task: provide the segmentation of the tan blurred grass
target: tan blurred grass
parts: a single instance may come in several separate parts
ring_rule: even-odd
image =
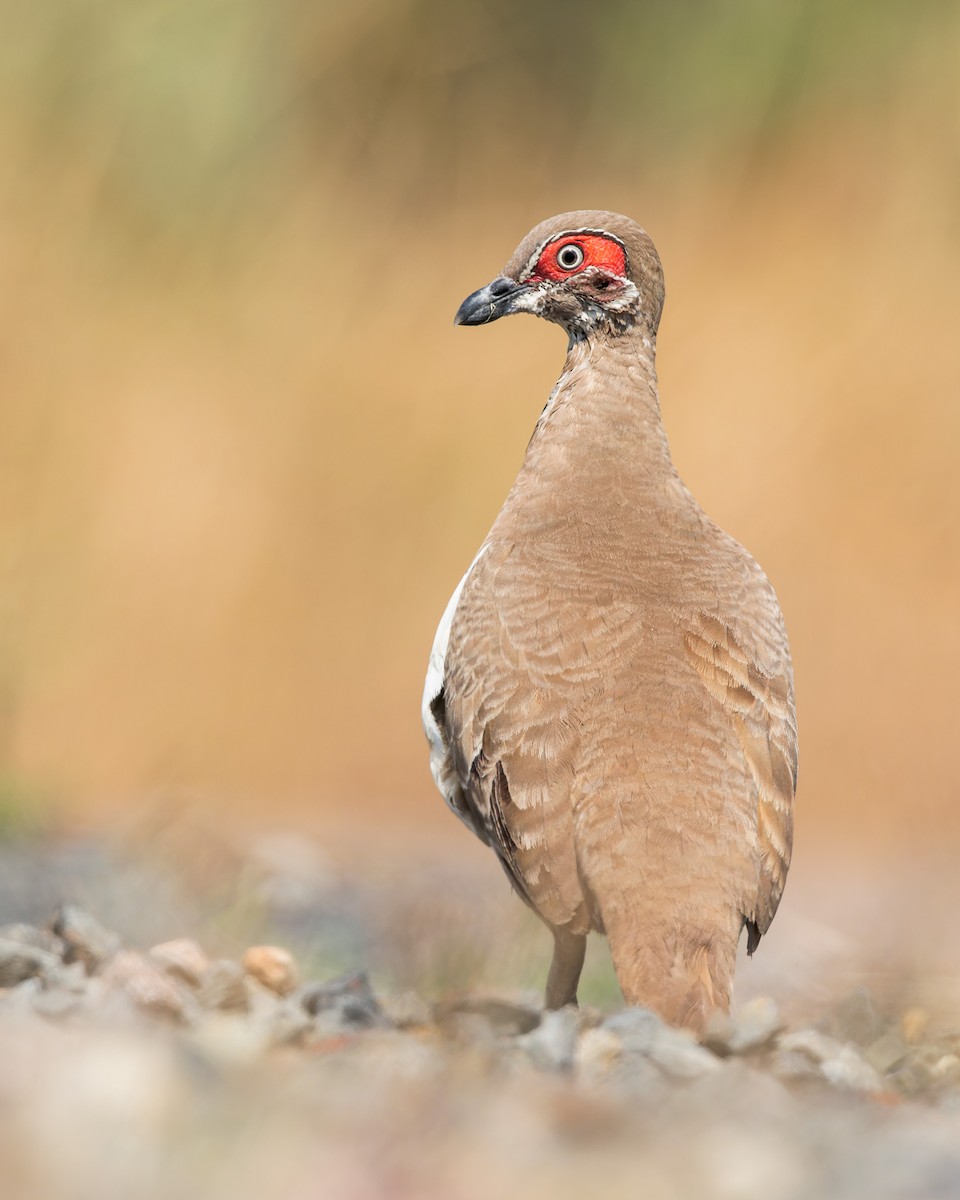
[[[316,98],[306,84],[347,89],[341,120],[324,108],[315,143],[281,132],[253,165],[273,177],[259,194],[212,153],[183,160],[219,164],[210,182],[175,173],[177,144],[143,160],[181,186],[171,216],[129,199],[144,171],[118,172],[137,122],[124,88],[75,81],[75,95],[116,101],[56,135],[14,110],[0,130],[8,177],[0,193],[2,331],[0,443],[0,753],[12,787],[54,798],[69,822],[99,822],[146,793],[190,787],[250,819],[389,821],[452,828],[428,778],[418,712],[423,667],[438,616],[509,486],[533,422],[563,360],[558,331],[519,320],[474,333],[450,327],[461,296],[491,277],[532,222],[570,206],[622,208],[648,225],[665,259],[669,297],[659,347],[664,412],[678,465],[705,507],[757,555],[778,587],[795,648],[802,738],[799,837],[886,845],[960,838],[955,764],[960,668],[960,466],[957,85],[949,68],[956,15],[931,4],[872,91],[841,87],[842,68],[786,121],[771,99],[794,63],[789,39],[781,45],[759,102],[726,108],[735,130],[668,149],[640,127],[608,122],[594,99],[581,127],[565,135],[557,78],[517,75],[481,17],[480,68],[524,101],[516,130],[505,136],[503,91],[492,90],[490,130],[467,103],[449,112],[424,67],[405,92],[387,43],[433,30],[440,72],[456,73],[457,25],[423,3],[390,20],[375,8],[343,25],[341,42],[305,40],[301,112]],[[222,151],[245,115],[219,121],[214,85],[196,98],[199,142]],[[253,96],[259,60],[247,38],[230,61]],[[367,111],[344,74],[369,42]],[[143,49],[132,17],[117,44]]]

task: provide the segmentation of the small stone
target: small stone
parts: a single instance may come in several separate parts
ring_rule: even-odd
[[[776,1079],[789,1081],[810,1080],[820,1078],[819,1064],[803,1052],[791,1050],[784,1050],[778,1046],[770,1062],[770,1070]]]
[[[916,1044],[921,1041],[930,1023],[930,1014],[920,1007],[912,1007],[904,1012],[901,1019],[901,1027],[904,1037],[909,1044]]]
[[[960,1081],[960,1057],[951,1053],[942,1056],[934,1063],[933,1068],[934,1076],[938,1079],[944,1079]]]
[[[280,997],[253,977],[247,974],[244,981],[247,1002],[246,1009],[252,1020],[266,1021],[272,1017],[280,1003]]]
[[[62,939],[66,946],[64,957],[65,962],[82,961],[86,967],[89,974],[93,974],[112,958],[120,948],[121,942],[117,935],[107,930],[91,915],[77,905],[63,904],[56,912],[51,927],[53,933]]]
[[[278,995],[285,996],[295,990],[299,982],[299,973],[293,956],[286,950],[280,947],[266,945],[250,947],[244,954],[242,964],[247,973]]]
[[[745,1004],[731,1017],[718,1013],[712,1015],[702,1043],[715,1053],[723,1056],[742,1054],[762,1049],[770,1044],[783,1027],[778,1007],[774,1001],[767,997],[756,997]]]
[[[722,1057],[727,1057],[733,1053],[732,1047],[735,1031],[734,1021],[732,1015],[715,1009],[708,1019],[707,1024],[701,1039],[702,1044],[714,1053]]]
[[[784,1034],[778,1039],[776,1052],[771,1063],[771,1068],[776,1078],[793,1080],[821,1078],[820,1065],[841,1050],[842,1045],[816,1029],[801,1029]]]
[[[572,1069],[578,1037],[579,1025],[577,1010],[571,1006],[563,1009],[544,1012],[538,1027],[518,1038],[518,1044],[536,1066],[542,1069],[565,1072]]]
[[[299,1002],[309,1015],[316,1017],[322,1013],[326,1019],[324,1023],[327,1028],[361,1028],[388,1027],[389,1023],[373,992],[365,972],[355,972],[324,983],[314,983],[303,986],[296,994]]]
[[[195,940],[188,938],[178,938],[156,945],[149,952],[149,957],[169,974],[184,981],[193,987],[199,987],[210,964],[207,955]]]
[[[90,981],[84,966],[80,961],[68,964],[59,963],[55,968],[43,974],[43,985],[45,990],[58,990],[82,996],[88,989]]]
[[[103,986],[121,991],[139,1008],[180,1021],[186,1018],[184,997],[175,983],[165,972],[146,956],[135,951],[123,950],[115,954],[102,973]]]
[[[248,993],[245,982],[246,976],[242,967],[232,960],[222,959],[211,963],[203,975],[198,995],[198,999],[202,1007],[209,1010],[244,1011],[248,1010]]]
[[[889,1027],[889,1023],[868,991],[862,987],[857,987],[840,1001],[824,1026],[825,1032],[839,1042],[851,1042],[860,1047],[866,1047],[877,1041]]]
[[[0,942],[0,987],[15,987],[27,980],[52,972],[62,965],[59,957],[35,946],[3,938]]]
[[[62,959],[66,948],[63,941],[49,930],[37,927],[24,923],[12,923],[0,927],[0,939],[41,950]]]
[[[431,1025],[433,1021],[433,1013],[430,1005],[418,994],[411,990],[403,993],[380,997],[379,1002],[384,1014],[393,1025],[400,1029],[418,1028]]]
[[[818,1064],[837,1054],[842,1048],[842,1044],[815,1029],[800,1029],[783,1034],[778,1040],[778,1047],[782,1052],[802,1055],[812,1062]]]
[[[33,1013],[36,999],[42,992],[42,983],[39,977],[34,977],[24,981],[16,986],[0,990],[0,1008],[5,1013],[21,1015]]]
[[[587,1029],[579,1038],[575,1052],[575,1063],[578,1075],[590,1082],[607,1076],[623,1055],[623,1045],[620,1038],[612,1031],[601,1026]]]
[[[669,1027],[655,1014],[643,1008],[628,1008],[605,1021],[600,1028],[616,1034],[621,1040],[625,1054],[639,1054],[648,1059],[665,1074],[674,1079],[692,1079],[722,1069],[721,1061],[716,1055],[699,1044],[690,1032]]]
[[[495,1036],[515,1036],[528,1033],[537,1027],[542,1019],[540,1010],[513,1000],[491,995],[468,995],[452,998],[439,1002],[434,1008],[434,1020],[444,1029],[455,1019],[466,1015],[484,1020]]]
[[[883,1089],[883,1081],[873,1067],[863,1059],[853,1046],[848,1044],[842,1047],[838,1053],[820,1064],[821,1074],[832,1084],[849,1090],[870,1093],[880,1093]]]
[[[904,1060],[892,1071],[887,1076],[889,1083],[905,1096],[914,1097],[919,1096],[939,1080],[935,1070],[935,1064],[926,1062],[921,1057],[911,1057]]]
[[[265,1020],[268,1042],[273,1046],[301,1044],[313,1027],[314,1021],[300,1004],[290,1000],[285,1000],[276,1006],[274,1010]]]
[[[863,1051],[863,1055],[866,1061],[876,1070],[881,1073],[885,1073],[893,1068],[904,1059],[908,1052],[908,1048],[897,1028],[891,1028]]]
[[[816,1073],[834,1085],[852,1090],[872,1093],[883,1091],[883,1081],[874,1067],[868,1063],[852,1045],[840,1043],[817,1030],[807,1029],[792,1032],[780,1037],[778,1044],[778,1057],[774,1063],[774,1071],[783,1077],[791,1074],[795,1077],[806,1074],[802,1067],[792,1072],[785,1068],[792,1055],[801,1062],[805,1059],[817,1068]]]

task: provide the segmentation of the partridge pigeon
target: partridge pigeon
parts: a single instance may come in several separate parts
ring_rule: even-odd
[[[712,1012],[729,1008],[737,944],[744,928],[751,955],[775,915],[790,862],[797,740],[791,660],[782,617],[773,588],[754,559],[702,511],[673,466],[659,411],[654,346],[665,293],[661,264],[649,235],[632,220],[607,211],[578,211],[545,220],[525,237],[500,276],[465,299],[455,323],[480,326],[514,313],[532,313],[562,326],[569,338],[565,366],[536,424],[521,470],[486,539],[443,614],[431,652],[422,709],[435,782],[450,808],[496,854],[517,893],[552,930],[555,948],[546,986],[547,1008],[575,1003],[588,931],[605,932],[625,1001],[652,1009],[672,1024],[702,1031]]]

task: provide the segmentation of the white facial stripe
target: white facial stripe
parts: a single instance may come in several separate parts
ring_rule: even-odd
[[[518,282],[524,282],[532,272],[545,248],[549,245],[565,237],[581,235],[591,235],[603,237],[615,242],[624,250],[625,260],[629,258],[624,242],[620,239],[606,230],[591,228],[578,228],[564,231],[550,236],[539,245],[527,261],[519,277]]]

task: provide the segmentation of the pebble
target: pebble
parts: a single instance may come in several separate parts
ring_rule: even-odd
[[[210,963],[202,977],[197,997],[202,1008],[209,1010],[245,1011],[249,1008],[248,990],[246,986],[246,973],[241,965],[231,960],[221,959]]]
[[[298,990],[296,995],[305,1011],[314,1017],[322,1017],[319,1026],[326,1035],[343,1030],[389,1027],[390,1023],[377,1001],[365,971],[346,974],[328,982],[308,984]]]
[[[306,1011],[301,1004],[291,1000],[284,1000],[275,1006],[269,1014],[264,1014],[261,1018],[265,1028],[268,1042],[271,1046],[294,1045],[303,1043],[314,1029],[315,1021]]]
[[[858,987],[841,999],[826,1022],[825,1032],[839,1042],[851,1042],[860,1047],[866,1047],[876,1042],[885,1032],[890,1024],[866,988]]]
[[[562,1009],[544,1012],[539,1025],[531,1031],[518,1037],[517,1044],[535,1066],[547,1070],[565,1072],[573,1068],[579,1031],[579,1020],[577,1010],[571,1006]]]
[[[451,998],[440,1002],[434,1007],[434,1020],[442,1029],[464,1024],[457,1018],[469,1016],[484,1022],[495,1036],[514,1036],[528,1033],[537,1027],[541,1020],[541,1011],[533,1006],[507,998],[491,995],[475,994]]]
[[[65,943],[50,930],[37,927],[24,923],[11,923],[0,927],[0,940],[17,943],[26,946],[30,946],[44,951],[62,959],[65,951]]]
[[[608,1075],[623,1056],[623,1045],[621,1039],[613,1032],[600,1026],[586,1029],[578,1040],[575,1052],[575,1067],[578,1075],[586,1080],[594,1082],[602,1079]]]
[[[905,1058],[909,1048],[897,1028],[891,1028],[863,1051],[863,1055],[867,1062],[876,1070],[882,1074],[890,1070]]]
[[[78,906],[64,903],[57,911],[51,925],[51,931],[66,943],[65,962],[82,961],[86,967],[89,974],[94,974],[120,950],[121,940],[116,934],[105,929],[94,917]]]
[[[841,1047],[836,1054],[820,1063],[820,1072],[826,1080],[835,1086],[855,1091],[870,1093],[880,1093],[884,1087],[883,1081],[875,1069],[863,1059],[853,1046],[849,1044]]]
[[[97,1022],[104,1028],[136,1030],[147,1017],[160,1017],[182,1028],[178,1035],[211,1065],[251,1063],[273,1048],[298,1047],[332,1064],[346,1062],[388,1079],[432,1077],[455,1061],[464,1078],[487,1079],[506,1069],[506,1079],[534,1071],[544,1080],[561,1075],[649,1107],[680,1093],[710,1108],[722,1096],[748,1113],[763,1106],[764,1085],[775,1099],[797,1094],[780,1084],[807,1078],[846,1092],[916,1098],[946,1113],[960,1108],[960,1038],[946,1032],[931,1040],[926,1010],[909,1009],[896,1020],[884,1016],[863,988],[849,994],[821,1027],[785,1031],[777,1005],[767,997],[751,1000],[729,1017],[713,1019],[702,1044],[645,1009],[628,1008],[604,1019],[596,1010],[565,1009],[547,1012],[517,995],[475,994],[454,996],[431,1007],[414,992],[378,999],[365,972],[301,984],[295,957],[278,945],[250,946],[241,961],[209,960],[197,941],[185,937],[157,944],[146,954],[121,947],[120,939],[81,909],[67,905],[58,912],[51,931],[23,923],[0,926],[0,1012],[70,1031]]]
[[[908,1043],[915,1044],[921,1041],[929,1026],[931,1018],[929,1013],[918,1007],[913,1007],[905,1011],[901,1019],[901,1028],[904,1038]]]
[[[0,987],[15,987],[23,982],[59,968],[61,961],[56,955],[32,945],[0,937]]]
[[[430,1005],[418,994],[412,991],[405,992],[378,998],[380,1005],[387,1019],[399,1029],[411,1029],[429,1026],[433,1021],[433,1011]]]
[[[150,949],[149,956],[169,974],[184,981],[193,987],[199,987],[210,964],[207,955],[195,940],[188,938],[178,938],[156,945]]]
[[[173,980],[147,956],[131,950],[120,950],[113,957],[102,973],[103,986],[121,991],[138,1007],[180,1021],[186,1019],[187,1015],[184,996]]]
[[[270,945],[250,947],[243,956],[242,965],[246,972],[276,994],[284,996],[295,990],[299,983],[299,972],[294,958],[286,949]]]
[[[708,1049],[723,1057],[748,1053],[766,1048],[783,1028],[783,1024],[778,1007],[772,999],[765,997],[756,997],[747,1002],[732,1017],[717,1012],[711,1017],[703,1042]]]
[[[691,1079],[720,1070],[722,1064],[717,1056],[697,1042],[692,1034],[667,1025],[654,1013],[642,1008],[626,1009],[606,1020],[601,1027],[620,1038],[625,1054],[636,1054],[645,1057],[669,1077],[675,1079]]]
[[[815,1029],[803,1029],[781,1036],[778,1045],[779,1055],[774,1064],[775,1072],[783,1076],[818,1075],[835,1086],[849,1090],[873,1093],[882,1092],[884,1085],[880,1073],[850,1044],[843,1044]]]

